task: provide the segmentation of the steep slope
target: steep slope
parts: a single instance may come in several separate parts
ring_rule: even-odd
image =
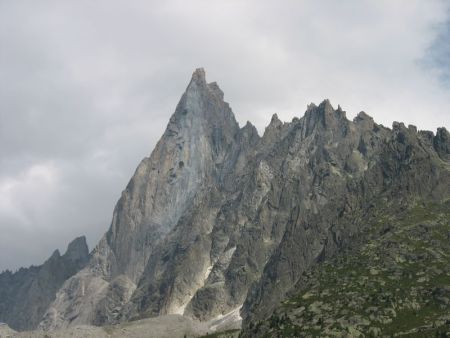
[[[88,266],[64,284],[41,324],[43,329],[62,328],[82,324],[102,325],[167,314],[182,314],[204,321],[228,321],[238,325],[243,316],[244,334],[252,334],[250,324],[267,319],[292,288],[300,283],[302,274],[319,262],[329,259],[354,246],[371,225],[365,220],[377,210],[377,201],[383,200],[393,213],[403,210],[417,200],[439,202],[450,196],[450,135],[443,127],[435,134],[397,123],[390,129],[377,124],[363,111],[351,122],[341,108],[334,109],[327,99],[318,106],[311,104],[302,118],[283,124],[275,114],[261,138],[250,123],[239,127],[217,84],[206,82],[204,71],[199,69],[194,74],[174,113],[164,134],[149,158],[142,161],[115,208],[111,227],[94,251]]]
[[[333,255],[365,227],[357,223],[357,217],[372,200],[383,195],[392,200],[398,193],[400,201],[431,195],[438,199],[449,194],[449,186],[441,183],[450,181],[443,153],[436,152],[436,144],[447,138],[424,132],[418,133],[413,126],[407,128],[402,124],[394,124],[393,130],[377,125],[363,112],[353,121],[348,121],[342,109],[334,110],[327,100],[317,107],[311,104],[303,118],[284,124],[275,115],[262,138],[258,137],[249,124],[235,137],[250,141],[251,148],[244,142],[238,142],[246,151],[240,151],[241,161],[232,161],[236,156],[229,156],[227,180],[218,183],[183,216],[175,228],[155,252],[125,314],[125,318],[136,316],[152,316],[173,311],[205,320],[237,311],[246,300],[243,313],[250,321],[267,315],[297,281],[301,273],[322,258]]]
[[[0,274],[0,322],[5,322],[12,328],[16,330],[28,330],[36,328],[51,302],[55,299],[56,293],[65,281],[84,267],[88,263],[89,255],[85,237],[79,237],[72,241],[69,245],[65,254],[61,256],[57,249],[53,254],[43,265],[20,269],[14,273],[7,271]]]
[[[335,258],[320,264],[302,276],[301,280],[283,303],[268,320],[252,324],[251,336],[274,337],[285,337],[289,336],[308,337],[349,335],[358,336],[379,336],[442,337],[450,334],[450,200],[440,203],[430,203],[418,202],[397,214],[391,213],[388,207],[379,208],[368,221],[371,225],[363,236],[369,239],[342,253]]]
[[[85,323],[100,324],[116,322],[121,309],[129,300],[152,254],[158,255],[162,244],[183,216],[219,181],[225,180],[226,159],[235,147],[235,134],[240,130],[228,105],[223,100],[223,94],[215,83],[207,84],[203,69],[196,70],[171,119],[164,134],[149,158],[142,161],[115,208],[111,227],[95,249],[88,267],[66,282],[46,315],[41,327],[47,329]],[[171,303],[164,306],[170,310]]]
[[[377,201],[381,199],[386,201],[385,207],[394,212],[404,209],[413,201],[422,199],[428,201],[439,202],[450,195],[450,181],[448,160],[433,147],[433,140],[439,139],[428,132],[419,132],[412,126],[406,128],[402,123],[394,123],[393,129],[389,130],[375,124],[365,114],[360,114],[353,123],[347,123],[350,134],[357,136],[346,145],[336,139],[336,129],[328,145],[322,147],[315,141],[316,150],[314,154],[309,154],[310,177],[302,180],[303,189],[310,192],[315,208],[309,208],[304,203],[310,199],[304,196],[295,221],[288,225],[282,241],[265,267],[261,278],[249,293],[244,306],[244,327],[268,317],[275,306],[298,281],[302,273],[316,263],[333,256],[343,248],[350,247],[359,235],[368,225],[366,221]],[[322,152],[323,158],[316,158]],[[341,146],[345,147],[341,150],[337,149]],[[309,170],[305,168],[300,173]]]

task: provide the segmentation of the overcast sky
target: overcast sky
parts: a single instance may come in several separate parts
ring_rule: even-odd
[[[0,270],[41,263],[57,248],[63,251],[70,240],[85,233],[91,249],[109,226],[114,205],[140,160],[149,154],[162,133],[195,68],[205,67],[208,81],[218,81],[242,126],[249,119],[262,133],[273,112],[286,121],[302,116],[307,104],[329,98],[336,108],[339,103],[351,118],[363,109],[378,122],[388,126],[395,120],[417,125],[421,129],[435,130],[438,126],[450,127],[450,38],[449,1],[434,0],[270,1],[196,0],[192,1],[58,0],[0,0]]]

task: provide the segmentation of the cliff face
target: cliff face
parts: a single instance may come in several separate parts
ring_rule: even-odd
[[[225,314],[237,321],[243,316],[245,330],[252,323],[268,317],[291,288],[298,284],[304,271],[350,247],[369,225],[366,220],[380,201],[393,210],[400,210],[414,201],[423,199],[438,201],[450,196],[450,136],[444,128],[439,129],[436,136],[430,132],[417,132],[416,127],[396,123],[389,129],[377,124],[364,112],[350,122],[341,108],[334,109],[327,100],[318,106],[310,105],[302,118],[283,124],[275,114],[261,138],[250,123],[240,129],[217,83],[206,83],[204,71],[200,69],[195,72],[164,133],[150,157],[142,161],[116,206],[110,228],[93,252],[88,265],[64,283],[41,323],[43,329],[62,328],[82,323],[99,325],[164,314],[182,314],[206,321]]]
[[[212,188],[227,180],[226,175],[230,159],[239,149],[235,137],[239,130],[238,125],[230,108],[223,100],[223,94],[216,84],[206,84],[204,70],[199,69],[195,72],[172,117],[164,134],[149,158],[145,158],[140,164],[115,208],[111,227],[94,250],[92,258],[88,266],[64,285],[45,317],[41,327],[48,328],[63,327],[80,323],[101,324],[115,322],[122,316],[123,308],[129,301],[143,275],[158,274],[157,279],[167,267],[158,267],[159,271],[152,272],[151,265],[162,263],[153,257],[148,265],[149,257],[157,256],[167,262],[167,258],[161,250],[170,248],[164,244],[175,236],[179,236],[180,224],[209,193]],[[173,313],[180,296],[164,291],[161,297],[173,297],[174,301],[164,299],[165,305],[158,306],[157,313]],[[185,241],[189,241],[195,232],[185,227]],[[199,264],[194,264],[194,269],[203,269]],[[161,283],[171,283],[161,278]],[[188,283],[196,282],[189,279]]]
[[[0,274],[0,322],[5,322],[12,328],[16,330],[28,330],[36,328],[51,302],[55,299],[56,293],[65,281],[84,267],[87,263],[89,259],[89,255],[85,237],[79,237],[70,243],[65,254],[61,256],[57,249],[53,254],[43,265],[20,269],[14,273],[7,271]]]

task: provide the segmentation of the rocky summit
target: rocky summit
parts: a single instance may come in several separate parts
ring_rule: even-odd
[[[275,114],[261,137],[251,122],[240,128],[219,86],[206,81],[204,69],[196,69],[164,133],[149,157],[142,160],[115,207],[110,228],[85,261],[86,254],[66,254],[70,260],[78,256],[80,264],[55,282],[51,276],[40,278],[39,291],[27,286],[27,293],[16,291],[0,297],[0,320],[17,330],[36,328],[75,335],[79,327],[104,326],[103,334],[131,331],[139,332],[140,323],[166,323],[167,327],[189,327],[191,336],[227,330],[223,336],[236,336],[239,328],[241,337],[391,336],[399,334],[421,337],[425,335],[449,334],[450,240],[450,133],[443,127],[435,134],[396,122],[389,128],[379,125],[363,111],[350,121],[340,106],[336,110],[328,100],[309,105],[303,117],[284,123]],[[17,303],[32,305],[17,323],[17,312],[10,316]],[[20,285],[34,284],[36,273],[20,273]],[[12,284],[5,273],[0,278],[0,295]],[[50,284],[44,301],[37,300],[35,294]]]

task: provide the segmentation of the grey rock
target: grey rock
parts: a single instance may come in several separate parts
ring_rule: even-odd
[[[438,128],[437,133],[433,140],[436,151],[442,159],[446,161],[450,161],[450,133],[444,128]]]
[[[351,245],[365,227],[364,217],[379,199],[391,202],[399,209],[406,203],[422,196],[435,201],[450,195],[449,173],[447,164],[448,146],[448,132],[441,128],[435,136],[395,122],[391,130],[377,124],[364,112],[350,122],[341,108],[335,109],[327,99],[318,106],[310,104],[303,117],[284,124],[275,114],[261,138],[250,122],[240,129],[222,92],[216,83],[207,84],[203,69],[198,69],[194,73],[163,135],[150,157],[142,161],[115,207],[111,227],[94,250],[88,266],[65,282],[41,323],[43,329],[63,328],[83,324],[102,325],[167,314],[183,314],[202,321],[216,320],[239,312],[243,318],[244,334],[251,323],[267,318],[293,287],[302,281],[302,274],[319,262],[325,260]],[[238,321],[240,316],[230,316]]]
[[[14,273],[7,271],[0,274],[0,321],[7,323],[10,327],[16,330],[28,330],[36,328],[50,303],[55,299],[56,293],[65,281],[79,271],[86,265],[89,259],[89,254],[85,237],[79,237],[72,241],[69,245],[65,254],[61,256],[57,249],[48,260],[43,265],[20,269]]]
[[[203,282],[202,277],[210,263],[209,255],[204,253],[209,244],[207,234],[212,226],[208,222],[215,209],[207,210],[203,213],[194,213],[195,207],[204,202],[212,188],[218,184],[227,185],[229,165],[239,160],[240,151],[235,138],[240,130],[228,104],[223,101],[223,94],[216,84],[206,84],[204,70],[198,69],[194,74],[174,113],[164,134],[149,158],[142,161],[115,208],[110,229],[94,250],[92,259],[86,268],[64,284],[55,301],[49,309],[41,327],[47,329],[87,323],[103,324],[119,320],[118,313],[123,312],[129,317],[145,311],[155,314],[174,313],[176,308]],[[109,296],[107,291],[117,278],[126,279],[129,291],[122,290],[122,296]],[[198,259],[197,263],[182,277],[175,280],[181,263],[184,268],[191,259]],[[248,125],[241,138],[251,140],[255,137],[253,129]],[[153,285],[162,295],[151,292],[157,303],[148,299],[149,290]],[[182,222],[196,221],[195,227],[180,226]],[[130,295],[139,284],[132,301],[123,295]]]

